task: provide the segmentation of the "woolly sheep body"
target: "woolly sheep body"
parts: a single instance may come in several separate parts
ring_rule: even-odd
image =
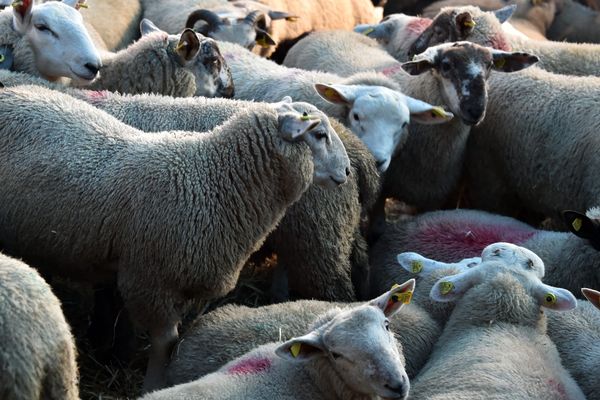
[[[181,31],[185,26],[188,16],[192,11],[203,8],[210,8],[222,6],[227,3],[227,0],[141,0],[144,18],[151,20],[159,28],[169,33],[174,34]]]
[[[35,270],[20,261],[0,254],[0,337],[2,337],[2,349],[0,353],[0,363],[2,370],[0,377],[0,397],[5,400],[29,400],[33,399],[72,400],[79,399],[78,376],[75,344],[68,325],[62,312],[60,302],[52,292],[50,287]]]
[[[254,308],[232,305],[227,305],[207,314],[198,317],[186,332],[175,349],[167,371],[168,384],[174,385],[191,381],[215,371],[227,363],[252,349],[264,344],[297,336],[306,331],[314,320],[320,315],[335,307],[346,308],[357,304],[332,303],[313,300],[303,300]],[[408,305],[390,320],[390,328],[394,333],[404,355],[408,377],[413,378],[425,363],[435,342],[441,333],[441,326],[431,318],[427,312],[415,305]],[[221,340],[215,341],[216,336]]]
[[[113,51],[124,48],[139,37],[139,24],[141,19],[142,9],[140,0],[129,0],[125,2],[118,0],[87,0],[88,8],[80,10],[84,19],[100,36],[108,50]],[[183,30],[183,25],[179,30]]]
[[[448,211],[436,211],[418,215],[397,223],[388,225],[385,232],[374,246],[370,254],[371,268],[371,293],[376,293],[396,280],[409,279],[412,275],[400,267],[396,261],[396,255],[407,251],[419,253],[426,257],[444,262],[453,263],[465,258],[479,256],[484,247],[498,241],[513,243],[531,250],[542,258],[546,267],[545,282],[551,285],[563,287],[575,293],[579,293],[579,289],[584,285],[600,286],[600,254],[589,242],[570,233],[539,230],[512,218],[474,210],[452,210]]]
[[[12,191],[3,191],[0,239],[6,249],[74,277],[78,275],[90,279],[117,275],[119,289],[131,314],[141,326],[150,330],[152,341],[162,352],[161,343],[176,339],[176,327],[183,301],[195,294],[197,299],[208,300],[224,295],[234,287],[243,264],[282,218],[288,206],[297,200],[312,182],[313,164],[308,147],[303,144],[287,145],[277,134],[277,121],[273,108],[267,105],[240,114],[206,135],[173,132],[147,134],[125,125],[101,111],[65,95],[38,87],[22,87],[0,91],[4,120],[0,158],[5,159],[2,180]],[[342,151],[340,140],[332,135],[332,146]],[[59,141],[52,133],[54,125],[63,132]],[[30,149],[26,154],[15,151],[21,145]],[[247,174],[255,177],[248,186]],[[33,186],[22,186],[23,178]],[[193,182],[208,182],[200,186]]]
[[[588,400],[600,400],[599,386],[600,382],[597,372],[600,367],[600,312],[588,301],[580,300],[576,309],[566,313],[547,311],[548,325],[548,334],[556,346],[561,357],[562,363],[575,379],[585,394]]]

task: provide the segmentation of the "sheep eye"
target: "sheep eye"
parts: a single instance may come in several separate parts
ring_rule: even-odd
[[[56,35],[47,25],[43,24],[36,24],[34,25],[37,30],[41,32],[45,32],[50,34],[54,36],[56,36]]]
[[[342,355],[338,353],[332,352],[331,351],[331,355],[334,360],[336,360],[340,358],[341,356],[342,358]]]
[[[530,259],[527,260],[527,265],[529,269],[533,269],[534,264],[532,260]]]
[[[359,121],[360,119],[357,113],[355,113],[353,114],[353,118],[355,121]]]
[[[385,320],[384,325],[386,330],[389,331],[389,320]]]
[[[323,132],[316,132],[315,135],[314,135],[317,140],[322,140],[327,138],[327,134]]]
[[[404,122],[402,125],[402,129],[406,128],[408,124],[408,122]]]

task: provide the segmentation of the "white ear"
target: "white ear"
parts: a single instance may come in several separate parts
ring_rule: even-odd
[[[507,6],[506,6],[497,10],[493,11],[493,13],[500,22],[501,23],[503,23],[509,20],[509,19],[513,14],[517,8],[517,4],[512,4]]]
[[[581,290],[583,295],[597,308],[600,309],[600,292],[598,291],[587,288],[582,288]]]
[[[278,112],[278,127],[280,134],[285,140],[292,141],[302,136],[316,127],[321,123],[320,117],[312,116],[305,113],[302,115],[294,110],[290,110],[290,106],[286,103],[281,105],[276,109]]]
[[[385,42],[390,41],[390,36],[392,32],[391,26],[387,24],[379,23],[381,24],[365,24],[357,25],[354,29],[355,32],[362,34],[371,38],[381,40]]]
[[[316,331],[312,331],[306,335],[289,340],[276,348],[275,352],[278,356],[287,360],[296,361],[305,361],[319,357],[325,356],[327,352],[322,343],[320,334]]]
[[[292,98],[289,96],[284,96],[280,102],[283,103],[292,103]]]
[[[334,85],[322,84],[318,83],[314,85],[317,92],[321,97],[329,102],[334,104],[347,105],[351,105],[354,101],[356,97],[356,90],[357,90],[354,86],[350,85],[332,84]]]
[[[140,23],[140,32],[142,36],[148,35],[149,34],[153,32],[161,32],[161,31],[153,22],[148,19],[144,18]]]
[[[482,273],[480,268],[475,267],[455,275],[445,277],[437,281],[430,291],[430,296],[434,301],[445,302],[453,301],[461,297],[468,290],[475,285],[481,282],[482,277]]]
[[[443,108],[435,106],[420,100],[407,96],[405,96],[406,103],[410,112],[411,117],[411,121],[423,124],[439,124],[444,123],[452,119],[454,116],[451,112],[445,111]]]
[[[577,307],[577,301],[574,295],[569,291],[562,288],[558,288],[539,282],[534,288],[534,296],[542,307],[545,307],[557,311],[567,311]]]
[[[415,285],[415,279],[411,279],[400,285],[396,284],[389,291],[374,299],[368,302],[368,304],[379,308],[384,314],[388,318],[397,313],[405,304],[409,304],[412,298],[412,294],[414,293]]]
[[[407,271],[416,274],[425,276],[429,275],[438,270],[457,269],[462,272],[480,263],[482,258],[476,257],[465,259],[456,263],[446,263],[427,258],[417,253],[411,252],[405,252],[397,255],[397,262]]]
[[[22,34],[25,34],[31,22],[31,15],[33,4],[33,0],[21,0],[13,2],[13,25],[16,31]]]

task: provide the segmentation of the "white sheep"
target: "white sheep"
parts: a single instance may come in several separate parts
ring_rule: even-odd
[[[100,55],[94,46],[84,25],[81,15],[75,8],[79,0],[56,1],[34,6],[32,0],[21,0],[14,3],[13,8],[0,12],[0,46],[11,46],[14,59],[12,69],[43,77],[49,80],[56,80],[62,77],[71,78],[83,84],[89,83],[96,77],[101,65]]]
[[[195,381],[152,393],[144,397],[145,400],[184,398],[188,400],[197,399],[349,399],[353,400],[406,399],[410,385],[404,366],[404,360],[394,336],[390,329],[390,318],[400,310],[414,289],[414,279],[409,281],[364,304],[345,309],[335,308],[317,317],[308,333],[281,343],[271,343],[260,347],[228,363],[216,372]]]
[[[592,44],[583,44],[534,40],[508,34],[503,30],[501,22],[508,18],[514,9],[514,5],[492,12],[485,12],[476,7],[470,6],[463,7],[451,7],[443,8],[430,25],[414,43],[409,54],[417,54],[429,47],[440,43],[461,40],[465,40],[506,51],[522,51],[537,55],[540,59],[540,67],[556,74],[575,75],[586,76],[591,75],[600,76],[600,45]]]
[[[0,241],[8,252],[42,260],[45,268],[57,264],[71,276],[77,271],[87,279],[116,274],[118,286],[130,314],[141,327],[149,330],[152,347],[145,383],[145,389],[159,388],[171,345],[177,340],[177,326],[186,299],[207,301],[224,295],[234,287],[243,265],[279,222],[288,207],[306,191],[313,180],[325,186],[336,187],[347,180],[349,161],[340,139],[332,129],[325,115],[306,103],[281,103],[240,110],[239,114],[204,135],[178,131],[148,134],[127,126],[104,112],[64,94],[35,86],[22,86],[0,90],[0,101],[3,118],[0,151],[2,181],[5,189],[0,197]]]
[[[329,115],[339,119],[349,127],[367,146],[375,157],[380,171],[385,171],[388,167],[393,155],[406,139],[406,127],[411,119],[417,123],[434,124],[446,122],[454,116],[440,108],[417,99],[404,95],[395,83],[381,75],[370,73],[356,74],[345,79],[331,73],[311,72],[293,68],[285,68],[271,61],[262,58],[235,44],[220,41],[219,46],[226,61],[232,72],[235,89],[235,98],[248,100],[277,101],[287,94],[298,100],[310,102]]]
[[[567,313],[555,312],[551,311],[547,313],[548,321],[548,335],[555,344],[561,357],[562,362],[566,369],[570,372],[585,394],[588,400],[600,400],[600,379],[597,372],[600,367],[600,311],[600,292],[586,288],[581,288],[582,292],[589,301],[578,300],[577,308]]]
[[[86,0],[87,5],[81,12],[84,21],[95,30],[102,40],[108,50],[113,51],[124,48],[139,37],[139,26],[142,16],[142,8],[140,0],[129,0],[125,1],[119,0]],[[183,30],[182,26],[179,31]]]
[[[475,399],[561,399],[584,400],[585,396],[561,363],[560,357],[554,345],[546,333],[546,320],[541,307],[559,311],[567,311],[577,306],[576,299],[569,291],[544,284],[540,281],[544,274],[544,264],[532,251],[505,243],[497,243],[486,247],[482,253],[482,263],[458,274],[442,278],[432,288],[430,296],[435,302],[456,302],[453,312],[427,363],[412,383],[411,398],[433,400],[453,398],[458,400]]]
[[[261,345],[280,340],[285,340],[302,334],[308,330],[312,322],[320,315],[334,308],[345,308],[356,307],[359,303],[334,303],[312,300],[299,301],[276,304],[256,308],[234,305],[226,305],[204,315],[199,316],[185,332],[173,352],[171,361],[166,372],[169,385],[173,385],[188,382],[199,378],[218,369],[228,362]],[[426,362],[435,342],[441,333],[441,325],[437,322],[422,308],[410,303],[390,319],[390,328],[398,341],[399,349],[404,355],[407,375],[412,379]],[[215,342],[215,337],[222,338]]]
[[[0,398],[7,400],[29,400],[36,399],[69,400],[79,399],[78,380],[78,373],[76,361],[76,350],[73,337],[61,309],[61,305],[49,286],[34,269],[20,261],[0,254],[0,336],[2,340],[0,355]]]
[[[295,294],[305,298],[344,301],[367,298],[368,255],[364,239],[360,231],[361,214],[366,215],[377,197],[380,183],[372,155],[355,135],[337,121],[331,119],[332,126],[343,141],[351,162],[351,173],[346,184],[336,190],[326,190],[312,184],[301,199],[290,207],[276,230],[269,235],[266,244],[270,250],[276,252],[278,268],[287,270],[289,284],[278,280],[272,288],[277,299],[288,298],[288,285]],[[255,103],[249,101],[199,98],[175,98],[153,95],[124,96],[115,93],[78,90],[58,86],[29,75],[0,71],[0,81],[6,86],[33,84],[63,91],[72,96],[88,102],[112,115],[128,125],[147,132],[158,132],[168,130],[180,130],[201,132],[212,129],[228,120],[242,108],[254,107]]]
[[[234,90],[230,70],[220,54],[215,40],[201,36],[188,28],[178,35],[170,35],[158,29],[151,21],[143,20],[141,24],[142,38],[125,49],[115,53],[103,53],[103,64],[99,78],[89,85],[90,89],[115,91],[132,94],[141,93],[154,93],[178,97],[199,96],[214,97],[212,96],[231,97]]]
[[[518,71],[535,63],[538,58],[524,53],[509,53],[464,42],[436,46],[417,56],[414,61],[401,64],[377,44],[374,40],[354,32],[335,31],[314,33],[300,41],[290,50],[284,64],[313,70],[332,71],[345,76],[368,70],[381,72],[399,84],[403,93],[423,100],[431,104],[443,104],[458,117],[443,126],[430,127],[411,124],[404,148],[393,159],[384,176],[381,196],[377,206],[374,231],[381,234],[385,197],[396,197],[423,210],[438,209],[449,203],[452,196],[458,192],[462,176],[471,126],[481,123],[486,114],[488,93],[486,82],[500,72]]]
[[[417,215],[387,226],[384,233],[370,251],[371,277],[371,293],[377,293],[397,280],[407,279],[413,276],[397,266],[396,254],[406,252],[415,252],[436,260],[452,263],[465,258],[478,256],[485,247],[495,242],[508,242],[527,248],[541,257],[546,267],[545,282],[551,285],[563,287],[575,293],[579,293],[579,289],[584,285],[600,286],[600,234],[593,229],[600,217],[597,210],[589,212],[588,216],[573,212],[565,212],[564,218],[572,233],[540,230],[513,218],[488,213],[483,211],[462,209],[458,210],[436,211]]]

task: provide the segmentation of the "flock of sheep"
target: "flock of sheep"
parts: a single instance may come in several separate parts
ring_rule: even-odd
[[[600,43],[600,31],[600,13],[572,0],[497,0],[388,1],[354,0],[64,0],[60,1],[0,0],[0,185],[0,400],[80,399],[77,351],[70,327],[51,285],[56,277],[117,288],[129,318],[151,340],[144,382],[139,391],[143,399],[497,399],[600,400],[600,227],[600,184],[597,180],[600,120]],[[232,291],[249,259],[277,254],[271,285],[273,304],[257,308],[231,304],[203,313],[207,305]],[[391,218],[389,198],[404,202],[402,218]],[[97,295],[95,307],[109,307],[110,301]],[[115,320],[94,320],[109,332]],[[181,321],[191,316],[193,321],[180,333]]]

